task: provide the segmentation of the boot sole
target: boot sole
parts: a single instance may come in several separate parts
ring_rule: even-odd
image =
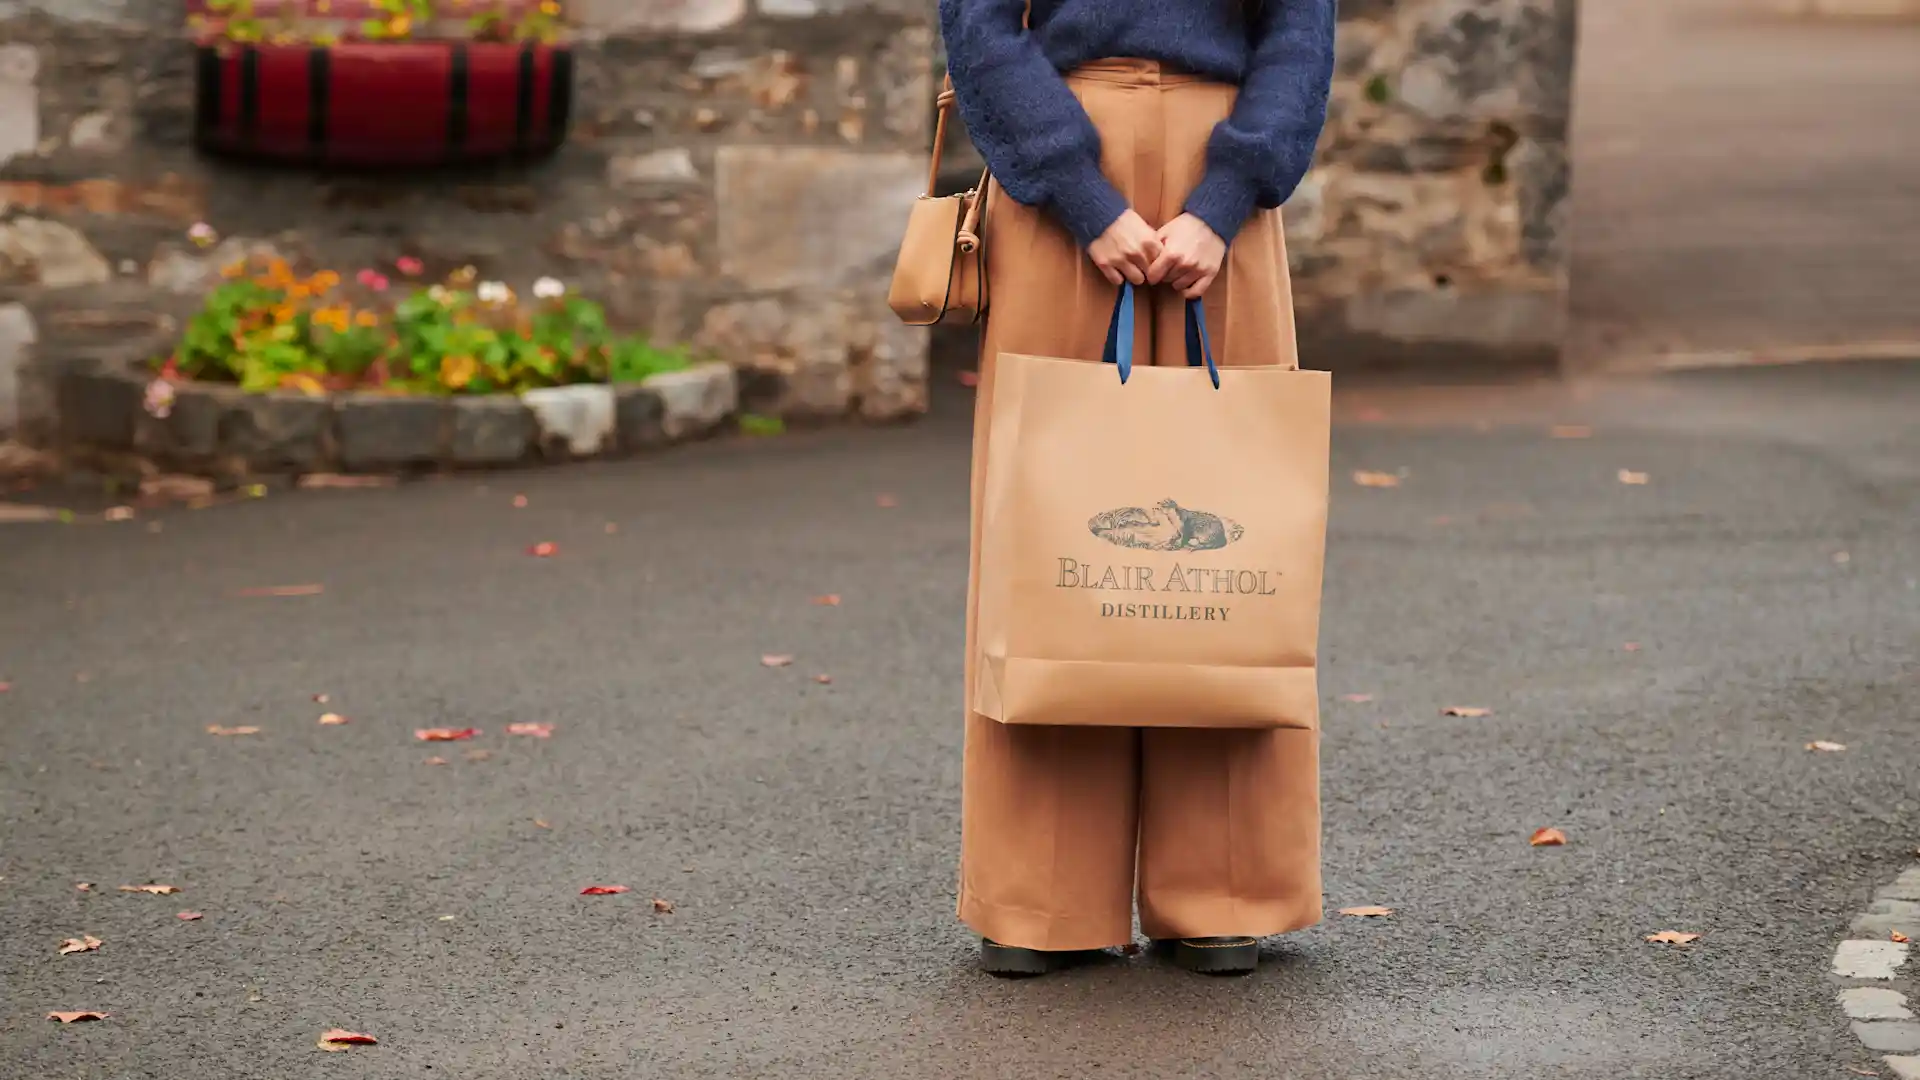
[[[1180,967],[1191,972],[1212,975],[1245,975],[1256,971],[1260,948],[1257,942],[1211,945],[1196,944],[1185,941],[1173,942],[1172,960]]]
[[[1045,975],[1062,969],[1070,963],[1073,954],[1041,951],[1004,946],[984,941],[981,947],[981,967],[984,972],[995,977],[1017,979]]]

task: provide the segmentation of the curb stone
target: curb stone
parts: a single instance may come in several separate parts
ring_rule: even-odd
[[[1909,996],[1920,994],[1920,980],[1914,971],[1903,971],[1910,957],[1911,943],[1894,939],[1895,932],[1906,937],[1920,937],[1920,866],[1903,871],[1894,882],[1878,890],[1869,909],[1853,920],[1849,930],[1853,936],[1837,945],[1832,964],[1832,974],[1851,983],[1839,992],[1837,1000],[1850,1022],[1851,1030],[1866,1049],[1879,1053],[1897,1080],[1920,1080],[1920,1021],[1913,1010],[1920,1005]],[[1859,985],[1869,981],[1879,985]]]
[[[147,333],[101,347],[72,348],[40,371],[54,392],[46,441],[77,452],[132,452],[169,471],[211,476],[224,482],[290,473],[379,471],[505,465],[636,452],[711,435],[738,411],[739,383],[733,367],[707,364],[629,384],[583,384],[510,394],[437,397],[347,391],[319,396],[288,392],[246,393],[228,384],[176,382],[171,407],[163,417],[147,411],[145,394],[154,377],[145,365],[172,346],[172,334]]]

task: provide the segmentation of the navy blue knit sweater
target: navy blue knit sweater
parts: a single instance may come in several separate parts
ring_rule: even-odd
[[[961,115],[996,178],[1014,200],[1049,209],[1084,246],[1099,237],[1129,206],[1100,170],[1100,135],[1059,75],[1091,60],[1126,57],[1159,60],[1242,88],[1232,113],[1211,134],[1204,177],[1184,207],[1229,241],[1256,207],[1276,208],[1291,195],[1309,166],[1324,121],[1334,54],[1336,0],[1259,0],[1250,19],[1245,0],[1034,0],[1030,32],[1021,28],[1025,0],[939,0],[940,16]]]

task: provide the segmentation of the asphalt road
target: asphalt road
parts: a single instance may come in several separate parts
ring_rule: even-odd
[[[1881,1066],[1848,1035],[1826,967],[1848,921],[1920,846],[1920,364],[1715,373],[1599,391],[1353,388],[1342,397],[1324,656],[1328,906],[1391,905],[1390,919],[1342,918],[1274,942],[1251,980],[1204,981],[1141,954],[1028,984],[986,980],[952,911],[957,843],[965,425],[957,402],[920,426],[703,446],[645,461],[413,483],[393,490],[296,493],[109,524],[0,526],[0,957],[0,1078],[709,1077],[1819,1078]],[[314,1039],[334,1026],[375,1034],[381,1045],[321,1054]],[[481,727],[473,742],[425,745],[414,729]],[[1353,469],[1409,471],[1397,489],[1355,487]],[[319,596],[245,597],[244,588],[323,584]],[[105,1023],[53,1025],[50,1009],[102,1009]],[[1704,935],[1685,949],[1642,942],[1666,928]],[[505,736],[511,722],[553,722],[552,739]],[[1529,848],[1539,826],[1565,829],[1568,847]],[[56,956],[63,937],[99,937],[98,951]],[[1591,438],[1550,438],[1550,425],[1590,423]],[[116,891],[151,881],[180,886],[172,897]],[[1452,704],[1491,707],[1485,719],[1441,716]],[[581,897],[588,884],[628,884],[627,895]],[[261,727],[257,736],[210,736],[207,725]]]

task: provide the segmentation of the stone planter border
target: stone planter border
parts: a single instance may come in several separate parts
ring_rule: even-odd
[[[64,449],[134,455],[167,470],[230,480],[281,474],[422,471],[456,468],[500,467],[630,454],[716,433],[739,408],[735,371],[724,363],[703,365],[629,384],[583,384],[511,394],[434,397],[350,391],[318,396],[287,392],[248,393],[228,384],[175,382],[173,402],[165,417],[153,415],[144,404],[147,387],[156,378],[146,365],[172,345],[172,335],[145,335],[117,344],[79,349],[50,360],[54,410],[53,439]]]

